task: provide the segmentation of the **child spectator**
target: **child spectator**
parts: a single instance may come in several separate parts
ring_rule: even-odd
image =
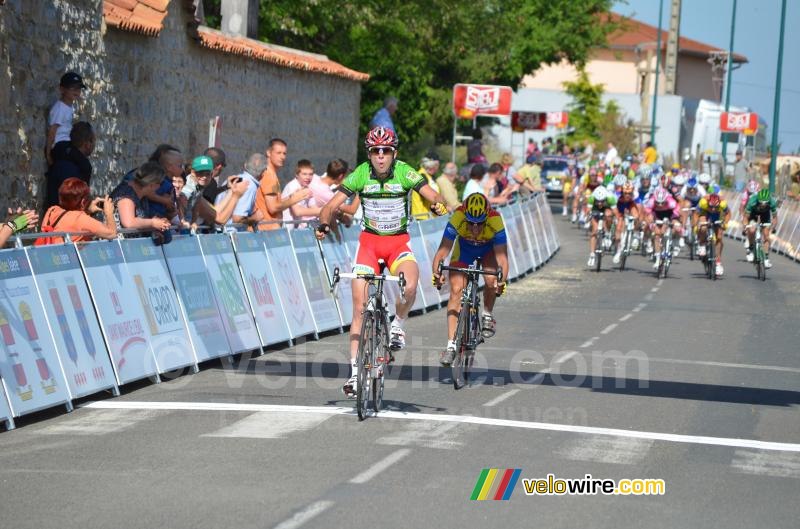
[[[287,201],[296,191],[309,188],[314,176],[314,169],[312,164],[309,160],[303,159],[297,162],[294,179],[285,185],[281,195],[282,201]],[[298,220],[312,220],[318,217],[321,210],[312,193],[312,195],[299,201],[291,206],[283,212],[283,221]],[[306,227],[305,223],[295,227]]]
[[[48,118],[48,127],[46,143],[46,156],[48,167],[53,164],[52,151],[54,145],[60,142],[69,142],[74,116],[73,103],[81,97],[82,91],[86,87],[80,75],[74,72],[68,72],[61,77],[59,89],[61,96],[59,100],[51,107]]]

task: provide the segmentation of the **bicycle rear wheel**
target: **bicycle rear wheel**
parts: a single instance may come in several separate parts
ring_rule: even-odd
[[[357,376],[356,407],[359,420],[364,420],[367,416],[367,407],[370,394],[370,374],[375,343],[374,338],[374,331],[375,327],[374,314],[369,311],[364,311],[357,360]]]
[[[467,332],[467,327],[469,323],[469,314],[470,308],[468,304],[464,304],[461,308],[456,331],[456,352],[451,365],[451,371],[454,385],[454,389],[458,390],[465,384],[464,375],[464,367],[466,358]]]

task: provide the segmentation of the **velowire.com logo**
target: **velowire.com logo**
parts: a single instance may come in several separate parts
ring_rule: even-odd
[[[470,500],[484,500],[488,499],[499,500],[509,500],[521,473],[521,469],[483,469],[471,495]]]

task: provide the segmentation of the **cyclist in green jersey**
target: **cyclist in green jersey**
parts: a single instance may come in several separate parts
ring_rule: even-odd
[[[405,302],[398,301],[390,333],[391,347],[395,350],[403,348],[405,344],[403,325],[415,300],[419,273],[417,262],[409,246],[410,238],[408,234],[410,191],[414,190],[431,203],[431,209],[434,214],[441,215],[447,213],[443,197],[429,186],[424,178],[409,165],[397,159],[398,140],[393,130],[382,127],[374,127],[367,135],[365,142],[369,160],[360,165],[344,180],[334,196],[320,212],[320,224],[315,234],[321,241],[330,230],[329,223],[332,216],[349,197],[358,194],[363,210],[362,232],[359,238],[359,247],[354,266],[354,273],[380,274],[379,263],[381,259],[392,275],[403,273],[406,281]],[[367,297],[366,281],[352,280],[353,316],[350,331],[351,376],[342,389],[346,396],[353,397],[356,392],[356,362],[363,310]]]

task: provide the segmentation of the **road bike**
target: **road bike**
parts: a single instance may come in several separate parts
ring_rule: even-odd
[[[659,266],[657,270],[657,278],[666,278],[667,276],[673,255],[673,247],[672,224],[672,220],[656,220],[655,223],[658,226],[668,223],[665,232],[661,237],[661,251],[659,255]]]
[[[479,276],[496,276],[498,281],[502,281],[502,270],[498,269],[495,273],[483,270],[480,260],[477,260],[467,268],[446,266],[443,261],[438,262],[437,274],[441,277],[443,271],[459,272],[467,275],[467,282],[462,291],[460,308],[457,326],[453,340],[456,344],[456,353],[452,361],[451,366],[454,389],[458,390],[468,382],[476,348],[486,338],[490,337],[489,331],[483,329],[480,315],[481,301],[479,286]]]
[[[763,247],[762,232],[762,228],[771,228],[772,224],[770,223],[759,223],[755,225],[755,229],[754,246],[752,250],[753,251],[754,263],[757,273],[757,278],[763,281],[766,281],[766,274],[765,261],[768,257],[765,252]]]
[[[591,229],[591,220],[594,219],[598,221],[598,227],[595,236],[596,241],[595,248],[595,270],[600,273],[602,257],[605,250],[610,249],[611,246],[606,239],[604,212],[591,212],[587,222]]]
[[[626,214],[624,220],[625,224],[625,228],[622,234],[622,238],[620,244],[622,249],[620,259],[620,271],[624,271],[627,257],[632,253],[632,244],[634,237],[635,223],[636,217]]]
[[[379,412],[383,406],[384,382],[392,356],[389,334],[390,330],[388,305],[384,292],[384,282],[389,281],[397,281],[400,290],[401,302],[405,303],[405,291],[406,281],[402,272],[397,276],[381,274],[340,273],[338,266],[334,271],[331,285],[331,293],[335,296],[340,279],[360,279],[366,281],[371,291],[362,314],[362,321],[357,356],[357,372],[356,407],[359,420],[367,418],[369,402],[371,398],[373,412]]]
[[[682,208],[682,211],[688,212],[685,228],[686,239],[686,246],[688,247],[690,260],[693,260],[697,254],[697,238],[694,231],[693,220],[693,215],[696,210],[696,207]]]
[[[703,257],[706,274],[709,279],[713,280],[717,280],[716,265],[716,231],[715,227],[722,224],[721,220],[715,220],[717,221],[710,222],[706,221],[699,224],[698,227],[707,227],[706,246],[706,255]]]

